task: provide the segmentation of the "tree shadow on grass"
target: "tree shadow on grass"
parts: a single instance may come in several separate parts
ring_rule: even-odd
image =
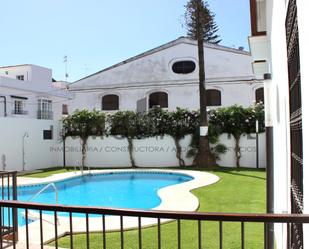
[[[254,175],[253,175],[248,172],[265,172],[265,169],[261,169],[243,168],[230,168],[222,167],[218,167],[214,169],[211,171],[215,173],[218,172],[234,175],[248,177],[264,180],[266,180],[266,177]],[[241,172],[245,172],[249,174],[247,174],[241,173]]]
[[[257,168],[243,168],[245,167],[239,168],[222,167],[217,166],[212,168],[212,169],[199,168],[195,166],[190,167],[181,168],[177,167],[172,169],[191,170],[204,171],[212,173],[223,173],[240,176],[249,177],[264,180],[266,180],[266,177],[259,176],[251,174],[249,173],[252,172],[265,172],[265,168],[255,169]],[[245,172],[248,174],[243,173],[241,172]]]

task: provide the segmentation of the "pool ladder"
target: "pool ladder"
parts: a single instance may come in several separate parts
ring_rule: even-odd
[[[84,175],[84,168],[81,164],[79,160],[77,160],[75,164],[74,169],[75,175],[77,171],[77,168],[79,168],[81,172],[82,175]],[[88,167],[89,175],[91,174],[89,165]]]
[[[28,203],[29,202],[37,197],[47,189],[50,187],[52,187],[54,189],[55,193],[55,200],[57,205],[58,203],[58,190],[54,183],[49,183],[40,190],[34,195],[30,198],[28,199]],[[29,212],[30,216],[36,217],[36,215],[32,215],[30,211]],[[60,223],[58,217],[57,218],[57,224],[59,225]],[[44,219],[42,220],[46,220],[45,221],[50,223],[50,221]]]
[[[29,202],[40,195],[43,192],[50,187],[52,187],[53,188],[55,192],[55,196],[56,204],[58,204],[58,190],[54,183],[50,183],[45,186],[34,195],[29,199],[28,198],[28,202]]]

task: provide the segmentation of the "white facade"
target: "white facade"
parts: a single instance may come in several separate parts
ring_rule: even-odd
[[[40,119],[52,119],[59,120],[62,116],[62,111],[63,105],[67,105],[69,93],[65,89],[53,86],[52,71],[49,69],[33,65],[20,65],[18,66],[0,67],[0,117],[16,117]]]
[[[274,213],[291,213],[291,159],[291,147],[290,118],[292,111],[290,111],[290,104],[288,68],[286,29],[286,22],[288,6],[291,1],[285,0],[266,0],[266,34],[259,36],[253,36],[249,38],[250,46],[254,62],[254,70],[257,78],[262,78],[264,73],[271,73],[272,77],[270,89],[271,94],[270,107],[272,119],[270,123],[273,127],[274,137]],[[309,74],[308,70],[309,64],[306,57],[309,53],[309,38],[308,31],[309,17],[307,11],[309,7],[308,1],[304,0],[296,0],[299,41],[300,70],[301,84],[301,95],[302,108],[301,112],[302,130],[303,139],[302,143],[303,157],[301,161],[302,167],[298,169],[303,172],[303,213],[309,214],[309,170],[306,166],[309,161],[309,142],[307,138],[309,137],[309,111],[308,113],[309,100],[307,97],[307,83],[309,79]],[[276,226],[275,232],[277,248],[287,248],[287,232],[284,226]],[[304,225],[304,248],[309,248],[308,236],[309,232],[308,226]]]
[[[139,55],[77,81],[69,86],[69,91],[74,94],[75,98],[70,103],[70,112],[79,109],[87,108],[91,110],[95,108],[101,111],[102,107],[102,97],[106,95],[113,94],[119,96],[119,110],[136,110],[141,109],[145,110],[149,109],[149,94],[156,92],[166,92],[168,95],[168,110],[174,110],[179,107],[195,110],[199,109],[198,72],[198,63],[197,46],[196,42],[189,39],[181,37],[181,38]],[[250,106],[255,100],[255,90],[264,86],[262,82],[254,79],[252,68],[252,60],[250,54],[244,51],[239,50],[216,45],[205,44],[205,54],[206,88],[219,90],[221,93],[221,106],[229,106],[235,104],[239,104],[245,106]],[[196,67],[192,73],[184,74],[177,74],[172,70],[174,63],[181,61],[191,61],[195,63]]]

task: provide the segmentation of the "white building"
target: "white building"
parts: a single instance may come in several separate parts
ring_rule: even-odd
[[[309,141],[304,138],[309,138],[309,114],[308,110],[309,98],[307,98],[306,84],[309,80],[308,61],[306,57],[309,53],[309,37],[308,33],[309,17],[308,13],[309,5],[307,0],[251,0],[251,11],[252,37],[249,38],[251,50],[254,62],[254,71],[257,77],[262,78],[263,74],[271,73],[271,80],[266,80],[267,91],[271,98],[265,98],[265,103],[268,110],[266,117],[266,125],[273,130],[273,152],[274,170],[274,184],[269,185],[274,189],[274,213],[309,213],[309,170],[306,166],[309,161]],[[277,248],[309,248],[309,242],[308,238],[309,232],[308,227],[292,223],[288,232],[285,226],[275,226],[275,237]]]
[[[6,67],[0,67],[0,117],[19,117],[39,119],[52,119],[59,120],[62,116],[62,114],[67,114],[67,106],[68,94],[67,90],[59,87],[59,84],[52,79],[52,70],[50,69],[34,65],[25,64],[27,65],[8,66]]]
[[[178,107],[186,108],[195,110],[199,109],[198,70],[198,64],[197,43],[189,38],[181,37],[173,41],[131,58],[79,80],[69,86],[69,90],[75,97],[70,103],[69,108],[70,112],[79,109],[86,108],[91,110],[95,108],[99,110],[108,111],[122,110],[145,111],[153,106],[158,105],[169,110],[174,110]],[[229,106],[235,104],[250,106],[255,100],[259,101],[263,99],[263,83],[255,78],[252,71],[252,59],[250,53],[240,50],[217,45],[205,44],[205,61],[207,97],[208,106]]]

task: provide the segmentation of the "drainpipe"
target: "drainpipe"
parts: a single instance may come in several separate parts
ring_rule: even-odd
[[[0,96],[0,98],[3,98],[4,102],[4,117],[8,116],[7,115],[7,103],[6,96]]]
[[[256,167],[258,170],[259,166],[259,120],[256,120]]]
[[[63,144],[63,167],[66,167],[66,131],[64,127],[63,127],[61,131],[62,140]]]
[[[5,171],[6,171],[6,157],[4,154],[1,156],[2,166],[2,170]]]
[[[22,170],[25,171],[25,164],[26,166],[25,157],[25,138],[28,138],[29,136],[28,132],[25,132],[22,138]]]
[[[272,93],[271,74],[267,73],[269,74],[264,74],[264,85],[265,107],[265,118],[266,140],[266,188],[267,202],[266,200],[267,206],[267,213],[274,214],[274,163],[273,152],[274,154],[273,147],[273,118],[272,118],[274,111],[272,101]],[[274,249],[274,223],[267,223],[265,228],[265,249]]]

